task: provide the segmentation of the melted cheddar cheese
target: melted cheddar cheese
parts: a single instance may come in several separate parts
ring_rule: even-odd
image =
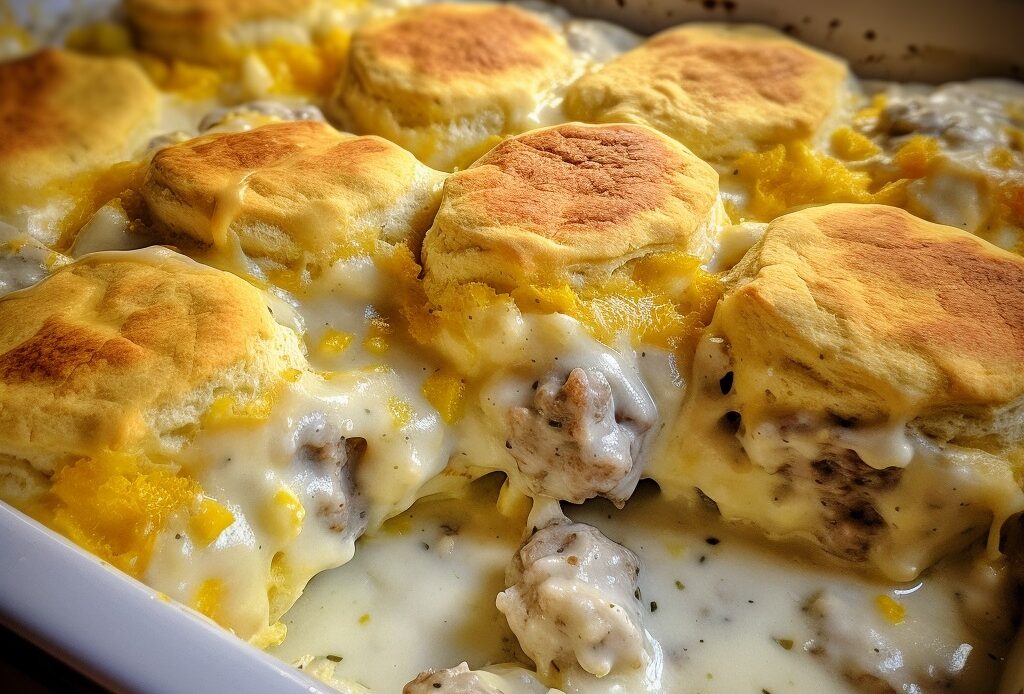
[[[400,310],[412,340],[424,345],[434,344],[438,331],[446,331],[469,343],[466,347],[473,349],[468,324],[474,313],[494,308],[514,309],[523,315],[563,314],[574,319],[595,339],[608,346],[615,346],[623,336],[634,346],[647,345],[684,353],[708,321],[720,294],[719,281],[714,275],[700,268],[697,258],[679,253],[655,254],[635,261],[602,284],[578,289],[567,284],[523,286],[505,295],[477,282],[445,289],[439,297],[428,298],[419,279],[421,268],[407,248],[399,248],[375,256],[376,264],[390,276],[396,288]]]
[[[744,153],[734,163],[733,176],[743,182],[751,190],[748,205],[742,209],[732,202],[730,213],[732,217],[770,220],[799,205],[835,202],[870,203],[903,206],[907,204],[906,188],[914,180],[925,176],[930,162],[938,155],[937,143],[923,135],[912,138],[895,153],[892,167],[857,168],[842,161],[857,162],[875,156],[880,150],[870,140],[849,128],[843,128],[833,133],[832,146],[839,158],[814,150],[808,142],[783,144],[759,153]]]
[[[48,494],[30,509],[32,515],[116,567],[137,578],[145,573],[157,537],[163,531],[171,517],[177,514],[192,515],[200,529],[200,538],[210,536],[206,524],[202,490],[195,481],[179,474],[167,465],[156,465],[137,455],[109,452],[65,466],[55,476]]]

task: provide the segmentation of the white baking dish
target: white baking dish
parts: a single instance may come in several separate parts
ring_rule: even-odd
[[[249,694],[314,694],[334,691],[227,633],[211,621],[171,601],[91,555],[55,533],[0,502],[0,556],[4,557],[0,578],[0,620],[55,655],[113,690],[158,694],[186,692],[245,692]]]
[[[187,608],[171,603],[152,590],[108,566],[61,537],[0,503],[0,555],[5,559],[0,574],[0,620],[111,689],[154,693],[235,691],[249,694],[332,691],[297,671],[237,639]],[[1024,25],[1024,3],[1012,0],[936,1],[927,3],[892,0],[871,0],[854,3],[832,0],[777,2],[762,0],[565,0],[563,4],[578,14],[609,19],[646,32],[687,20],[752,21],[774,25],[850,60],[861,75],[899,79],[952,79],[985,74],[1021,75],[1024,53],[1019,31]],[[72,8],[109,6],[111,2],[35,2],[14,0],[14,10],[44,36],[63,24],[60,16]],[[1024,688],[1024,633],[1008,663],[1001,694],[1015,694]]]

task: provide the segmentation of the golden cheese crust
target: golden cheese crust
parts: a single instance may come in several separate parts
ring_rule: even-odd
[[[27,202],[45,203],[48,194],[61,193],[48,185],[94,172],[136,155],[144,146],[159,118],[159,93],[139,67],[127,59],[86,56],[54,49],[47,49],[14,61],[0,63],[0,220]]]
[[[319,269],[347,253],[370,249],[377,240],[418,246],[438,205],[442,175],[419,163],[412,155],[386,140],[372,136],[356,137],[315,121],[294,121],[263,126],[250,131],[208,135],[166,148],[154,155],[142,192],[155,233],[170,241],[187,240],[205,246],[225,246],[229,233],[237,234],[242,248],[250,257],[263,258],[292,269]]]
[[[169,57],[211,63],[228,58],[232,49],[239,48],[230,37],[229,30],[237,24],[249,21],[280,19],[298,19],[315,6],[317,0],[247,0],[243,2],[228,0],[125,0],[123,4],[128,20],[136,31],[139,42],[148,51]]]
[[[718,176],[712,168],[676,142],[644,126],[567,124],[533,131],[504,141],[466,170],[451,175],[446,181],[440,210],[423,244],[427,285],[484,282],[503,292],[528,284],[543,284],[571,279],[607,277],[616,268],[641,255],[664,250],[676,250],[703,256],[709,249],[718,208]]]
[[[753,395],[755,408],[826,413],[864,423],[919,418],[918,424],[941,438],[1024,435],[1019,421],[1006,420],[1000,413],[1024,396],[1024,260],[957,229],[923,221],[900,209],[876,205],[835,204],[801,210],[772,221],[763,239],[732,272],[730,285],[710,329],[726,336],[736,365],[736,391]]]
[[[354,32],[347,71],[336,93],[334,106],[340,120],[354,132],[378,134],[399,143],[430,165],[444,169],[469,163],[491,137],[522,132],[525,120],[546,92],[569,76],[573,59],[564,39],[541,20],[516,7],[501,5],[465,5],[440,3],[403,11],[394,17],[371,23]]]
[[[23,459],[47,473],[69,458],[151,444],[170,444],[189,427],[193,427],[215,398],[228,393],[243,401],[261,396],[281,378],[282,372],[303,362],[295,335],[275,323],[258,290],[230,274],[203,266],[168,250],[156,248],[146,250],[92,254],[64,268],[32,288],[0,298],[0,454]]]
[[[746,25],[690,24],[661,33],[570,86],[565,107],[570,117],[587,122],[629,122],[650,125],[679,140],[705,159],[721,159],[779,143],[810,137],[817,133],[836,109],[848,77],[847,67],[839,60],[813,50],[765,27]]]

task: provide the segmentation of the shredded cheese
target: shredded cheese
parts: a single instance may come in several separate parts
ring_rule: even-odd
[[[445,372],[438,372],[428,377],[423,383],[422,392],[427,401],[437,410],[444,421],[450,424],[457,422],[461,418],[463,411],[463,400],[465,392],[465,382],[456,375]]]
[[[235,519],[230,510],[215,500],[205,497],[200,503],[198,512],[193,515],[190,520],[190,529],[194,540],[201,546],[207,546],[213,543],[225,529],[234,523]]]
[[[157,536],[174,514],[198,511],[202,491],[197,483],[165,466],[153,464],[141,456],[123,453],[105,452],[90,458],[84,458],[57,471],[49,493],[30,512],[38,519],[99,557],[132,576],[140,577],[146,569]]]

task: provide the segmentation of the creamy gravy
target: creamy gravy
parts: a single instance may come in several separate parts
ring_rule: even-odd
[[[979,692],[993,689],[1008,644],[1000,640],[1007,625],[979,624],[974,610],[965,611],[963,594],[973,590],[999,604],[986,570],[967,561],[943,563],[910,585],[881,582],[835,567],[817,566],[798,549],[759,540],[699,509],[685,512],[667,503],[649,483],[620,512],[603,500],[565,509],[574,520],[592,524],[636,553],[642,561],[640,587],[647,628],[662,647],[664,666],[660,692],[855,692],[848,678],[867,673],[891,683],[898,692],[938,690],[943,673],[960,676],[954,691]],[[423,669],[455,666],[465,659],[473,669],[522,657],[493,599],[502,588],[505,569],[519,543],[524,518],[503,516],[494,505],[496,482],[489,478],[477,483],[465,499],[423,501],[385,526],[384,532],[362,539],[350,564],[317,576],[285,619],[290,634],[273,653],[289,662],[309,654],[338,656],[337,673],[379,692],[396,692]],[[616,691],[593,678],[565,691]]]

